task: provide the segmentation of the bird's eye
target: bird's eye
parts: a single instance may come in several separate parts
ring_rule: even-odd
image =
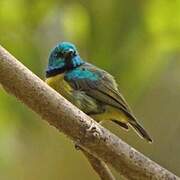
[[[74,51],[73,54],[75,57],[77,55],[76,51]]]

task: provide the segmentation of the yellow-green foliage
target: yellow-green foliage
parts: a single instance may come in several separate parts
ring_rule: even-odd
[[[35,73],[43,79],[49,53],[49,50],[58,42],[63,40],[72,42],[76,44],[83,58],[108,71],[115,76],[121,91],[127,99],[136,115],[152,136],[154,143],[150,145],[141,140],[132,133],[127,133],[119,129],[116,125],[108,123],[108,128],[143,153],[170,170],[180,176],[180,159],[179,155],[180,147],[179,139],[180,135],[180,45],[180,1],[161,0],[141,1],[128,0],[94,1],[79,0],[75,1],[55,0],[40,0],[36,1],[22,0],[0,0],[0,43]],[[49,180],[94,179],[98,179],[86,160],[80,153],[75,150],[73,146],[67,138],[42,121],[36,120],[40,118],[33,113],[14,98],[9,96],[0,88],[0,179],[11,180]],[[120,178],[118,174],[115,175]]]

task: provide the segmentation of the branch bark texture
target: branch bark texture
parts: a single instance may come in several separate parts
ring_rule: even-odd
[[[115,180],[115,179],[108,166],[101,160],[91,154],[86,151],[82,149],[81,150],[88,160],[94,170],[99,176],[101,179],[102,180]]]
[[[136,180],[146,179],[161,180],[175,180],[180,178],[175,175],[154,162],[143,155],[101,126],[92,119],[77,108],[56,92],[35,75],[4,49],[0,46],[0,82],[4,88],[10,93],[14,95],[44,119],[54,126],[60,131],[64,133],[74,141],[81,145],[85,151],[102,160],[113,167],[124,176],[129,179]]]

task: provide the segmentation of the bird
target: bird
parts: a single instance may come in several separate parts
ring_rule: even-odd
[[[75,45],[69,42],[59,42],[51,51],[49,57],[48,65],[46,71],[46,75],[45,82],[51,87],[63,96],[73,104],[96,121],[100,123],[104,121],[111,121],[115,123],[125,130],[134,129],[137,134],[142,138],[151,143],[152,139],[148,133],[138,121],[122,94],[120,92],[117,84],[113,76],[109,73],[104,70],[99,68],[94,65],[87,62],[86,60],[82,59]]]

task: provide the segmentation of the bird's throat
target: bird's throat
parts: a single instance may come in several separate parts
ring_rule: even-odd
[[[46,72],[46,78],[56,76],[56,75],[64,73],[66,70],[66,68],[64,67],[59,67],[61,68],[48,69]]]

